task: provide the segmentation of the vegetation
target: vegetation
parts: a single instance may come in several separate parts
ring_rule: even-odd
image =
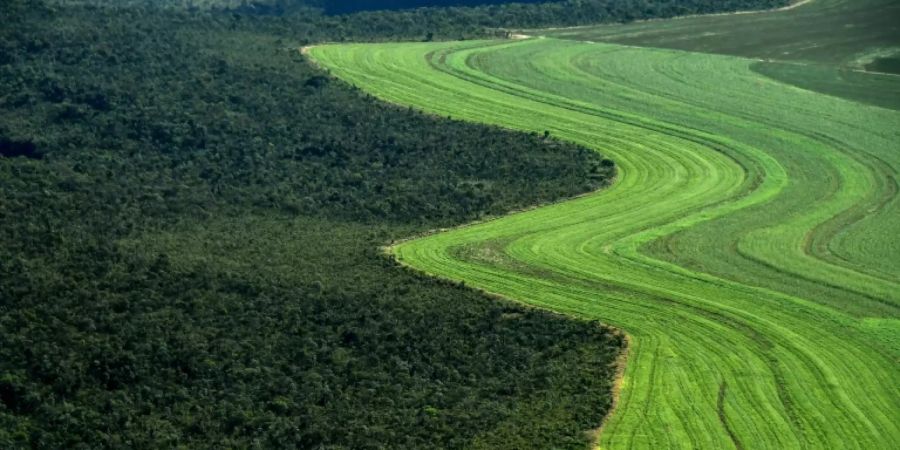
[[[874,59],[872,62],[865,65],[866,70],[888,74],[900,75],[900,56],[892,56],[894,57],[878,58]]]
[[[900,12],[900,3],[890,0],[817,0],[810,2],[797,3],[797,7],[769,13],[701,16],[672,21],[623,24],[562,30],[551,30],[541,34],[568,39],[610,42],[632,45],[678,49],[741,56],[763,60],[754,65],[754,70],[799,87],[894,109],[900,109],[900,77],[871,72],[897,72],[897,59],[890,59],[900,51],[900,29],[896,25]]]
[[[312,56],[340,77],[390,101],[469,120],[530,131],[541,130],[603,152],[617,162],[619,177],[612,187],[586,197],[394,245],[393,251],[403,264],[538,306],[618,326],[632,336],[618,404],[600,435],[600,448],[815,448],[890,449],[900,440],[897,360],[900,356],[900,263],[896,236],[900,230],[896,180],[900,166],[897,148],[900,113],[787,86],[755,72],[750,59],[677,51],[544,39],[496,42],[330,45],[313,48]]]
[[[900,77],[888,74],[868,72],[847,68],[816,64],[799,64],[791,62],[780,62],[770,61],[756,63],[750,67],[755,71],[776,80],[802,88],[886,108],[900,110]]]
[[[263,26],[282,35],[309,42],[359,40],[452,40],[503,36],[509,28],[568,26],[618,22],[728,11],[771,8],[786,5],[788,0],[632,0],[569,0],[532,3],[507,3],[468,7],[428,7],[397,11],[382,11],[397,5],[395,0],[355,1],[285,0],[48,0],[55,4],[102,6],[120,8],[124,5],[149,9],[189,10],[194,14],[203,14],[199,11],[232,11],[246,14],[240,20],[254,22],[256,32]],[[448,1],[434,0],[412,0],[419,5],[444,5]],[[328,14],[361,10],[354,14]],[[231,18],[228,13],[218,18]],[[265,16],[261,23],[257,15]],[[20,3],[26,0],[9,0]]]
[[[771,161],[741,166],[709,148],[729,152],[741,163],[760,156],[733,142],[696,134],[709,124],[699,105],[687,115],[652,93],[629,99],[655,70],[616,81],[603,111],[678,114],[641,147],[651,120],[605,114],[591,102],[560,99],[598,93],[582,83],[520,87],[540,80],[517,52],[499,53],[520,59],[497,63],[474,42],[474,57],[491,66],[469,72],[454,53],[435,66],[467,92],[447,98],[413,82],[389,99],[448,115],[533,131],[523,135],[387,106],[315,68],[296,49],[311,42],[355,40],[427,40],[498,36],[515,27],[562,26],[780,6],[784,0],[578,1],[369,12],[331,17],[317,2],[288,1],[174,0],[168,2],[82,0],[0,2],[0,316],[0,448],[245,448],[582,448],[609,407],[614,360],[623,348],[623,337],[593,322],[568,318],[487,297],[457,281],[441,281],[408,272],[381,254],[377,246],[434,228],[454,225],[605,187],[616,171],[610,159],[557,139],[557,135],[622,158],[628,168],[611,192],[398,246],[405,262],[538,305],[623,326],[636,337],[619,412],[607,425],[603,440],[618,447],[641,413],[631,406],[669,405],[647,414],[645,426],[673,425],[672,442],[722,443],[724,434],[741,440],[763,417],[754,406],[747,422],[735,423],[751,389],[772,401],[773,386],[786,386],[785,412],[768,429],[790,447],[796,427],[809,429],[809,442],[858,431],[860,408],[822,432],[824,416],[804,416],[826,392],[837,393],[834,407],[882,402],[869,422],[882,436],[859,434],[861,447],[895,438],[896,427],[885,424],[897,407],[882,391],[895,384],[885,365],[896,360],[896,345],[859,375],[859,387],[846,387],[847,373],[874,350],[858,343],[895,341],[894,297],[883,295],[896,271],[885,260],[895,247],[862,238],[892,216],[882,175],[896,169],[893,162],[862,167],[849,185],[869,195],[832,227],[816,227],[816,236],[839,236],[842,250],[832,257],[881,279],[881,284],[837,274],[854,289],[828,284],[813,301],[867,318],[863,322],[803,303],[814,284],[759,274],[744,259],[713,286],[688,292],[663,259],[700,271],[705,263],[664,254],[673,245],[709,253],[697,234],[631,248],[670,229],[650,227],[679,214],[689,216],[675,228],[699,220],[690,214],[716,196],[729,205],[707,210],[705,218],[775,197]],[[752,317],[722,307],[719,294],[734,295],[737,283],[785,290],[796,310],[776,319],[769,310]],[[803,313],[826,319],[815,346],[784,340],[784,330],[760,325],[787,324],[805,339],[811,332]],[[681,422],[687,397],[706,413],[713,404],[722,423]],[[742,369],[769,371],[781,377],[761,386],[747,380]],[[585,243],[586,255],[596,256],[600,244],[613,255],[583,265],[572,245]],[[809,364],[832,363],[837,356],[848,362],[813,379]],[[771,292],[754,286],[732,301],[772,297]],[[763,345],[738,353],[724,342],[750,339]],[[513,98],[507,106],[468,102],[479,91],[488,99]],[[557,47],[530,43],[513,48],[546,54]],[[658,308],[633,303],[650,295],[669,302]],[[696,356],[699,322],[709,361]],[[622,54],[616,71],[647,59]],[[483,239],[446,241],[445,236],[470,235],[488,229]],[[650,270],[660,270],[658,290],[644,283]],[[801,268],[820,278],[833,276],[809,263]],[[555,246],[546,259],[530,253],[544,244]],[[875,225],[848,228],[864,212]],[[353,81],[387,98],[385,86]],[[833,201],[824,195],[796,197],[814,204]],[[891,136],[882,134],[869,142],[877,152]],[[402,47],[420,63],[418,52],[440,47]],[[611,83],[616,73],[602,73],[589,82]],[[414,103],[407,88],[431,94]],[[551,58],[541,70],[568,68]],[[739,202],[727,202],[753,187],[759,189]],[[738,236],[746,227],[708,233]],[[671,152],[673,142],[700,153]],[[656,396],[634,388],[659,384]],[[837,197],[832,210],[859,196]],[[798,394],[798,383],[823,389]],[[832,174],[834,160],[814,167]],[[755,186],[765,168],[772,180]],[[874,249],[870,261],[851,258]],[[597,308],[598,297],[617,307]],[[652,207],[668,195],[671,206]],[[871,389],[875,376],[889,383]],[[845,306],[840,294],[859,303]]]
[[[591,24],[613,21],[626,21],[644,18],[673,17],[679,15],[764,8],[787,4],[786,0],[728,0],[720,1],[698,0],[682,0],[675,2],[652,0],[629,1],[613,0],[520,0],[513,1],[501,0],[350,0],[331,2],[313,0],[305,3],[311,6],[320,6],[328,14],[342,14],[355,12],[417,8],[412,14],[431,20],[438,18],[464,23],[473,20],[489,27],[540,26]],[[280,0],[281,3],[296,4],[293,0]]]
[[[470,448],[583,447],[609,407],[612,376],[623,338],[600,326],[495,300],[464,286],[415,275],[393,263],[377,249],[391,240],[599,188],[613,176],[613,164],[591,151],[538,134],[522,134],[430,116],[384,104],[329,77],[301,57],[297,38],[278,33],[281,19],[147,10],[42,7],[31,2],[3,2],[0,61],[0,448]]]
[[[313,4],[318,3],[328,14],[342,14],[362,11],[408,9],[427,7],[435,7],[440,8],[465,6],[472,7],[487,5],[500,5],[512,3],[520,4],[537,3],[544,3],[562,0],[516,0],[512,1],[506,0],[374,0],[345,0],[338,2],[313,1],[308,3]]]

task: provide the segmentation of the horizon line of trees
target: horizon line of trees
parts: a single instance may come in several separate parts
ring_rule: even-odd
[[[307,41],[380,40],[421,39],[430,34],[436,39],[463,39],[504,36],[501,30],[531,28],[576,26],[673,17],[687,15],[776,8],[789,4],[790,0],[555,0],[513,2],[490,0],[389,0],[333,2],[318,0],[49,0],[51,4],[156,10],[163,9],[188,11],[193,14],[233,14],[276,17],[283,21],[281,26],[294,26],[307,31]],[[463,1],[465,6],[446,6]],[[397,9],[398,6],[410,6],[412,9]]]

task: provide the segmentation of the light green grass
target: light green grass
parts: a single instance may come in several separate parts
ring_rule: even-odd
[[[900,213],[896,178],[900,164],[900,114],[788,86],[751,71],[752,59],[544,39],[526,41],[321,46],[310,54],[334,74],[386,100],[458,118],[558,136],[596,149],[618,162],[619,178],[612,187],[585,197],[405,242],[392,249],[402,262],[427,273],[458,280],[529,304],[604,322],[624,329],[632,338],[618,406],[603,427],[600,448],[804,448],[891,449],[900,441],[900,320]]]

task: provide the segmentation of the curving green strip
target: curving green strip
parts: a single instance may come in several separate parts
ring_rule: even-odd
[[[618,405],[604,423],[599,448],[803,448],[890,449],[900,440],[900,243],[900,200],[896,178],[900,164],[900,112],[850,102],[781,84],[751,70],[752,59],[544,39],[522,41],[319,46],[310,54],[334,74],[386,100],[453,117],[529,131],[544,131],[598,150],[618,162],[619,178],[611,187],[588,196],[397,244],[392,250],[403,263],[434,275],[454,279],[533,305],[604,322],[624,329],[631,337]]]

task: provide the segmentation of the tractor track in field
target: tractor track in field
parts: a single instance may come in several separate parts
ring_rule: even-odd
[[[601,448],[887,448],[900,438],[900,399],[890,387],[900,385],[896,368],[900,313],[900,266],[889,258],[899,229],[896,180],[900,161],[891,130],[900,129],[900,112],[870,107],[779,82],[751,69],[758,59],[633,46],[518,37],[507,41],[320,46],[307,50],[308,56],[334,74],[390,103],[436,115],[531,132],[549,131],[554,136],[596,149],[618,163],[617,179],[608,188],[583,196],[397,242],[385,248],[405,267],[478,288],[499,298],[607,324],[623,331],[627,342],[612,389],[611,410],[591,436]],[[838,1],[817,0],[817,11]]]

